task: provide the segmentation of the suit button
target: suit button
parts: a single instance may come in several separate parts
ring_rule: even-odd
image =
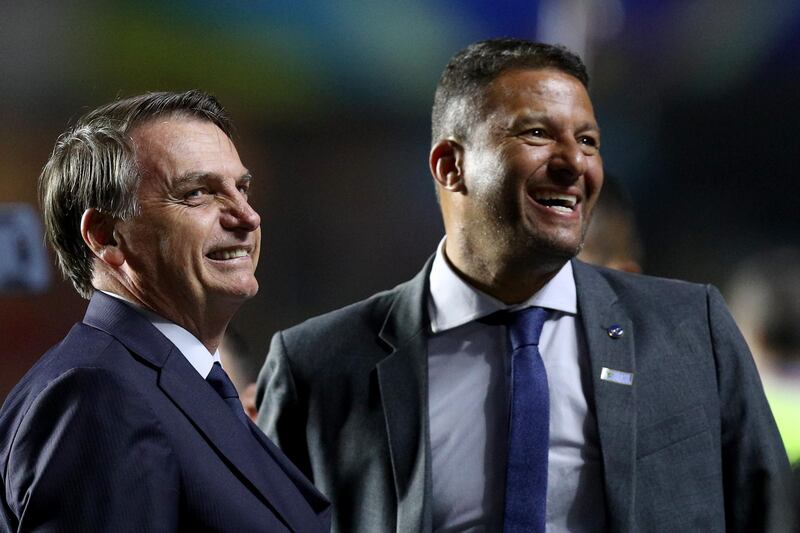
[[[608,336],[614,339],[618,339],[624,335],[624,329],[619,325],[615,324],[611,326],[607,329]]]

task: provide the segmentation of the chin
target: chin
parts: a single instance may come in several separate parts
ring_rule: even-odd
[[[562,265],[574,257],[580,252],[582,245],[582,239],[576,239],[554,238],[553,236],[535,235],[530,235],[527,244],[524,248],[528,251],[527,261],[534,263],[543,265],[548,264],[554,266]]]
[[[231,287],[232,286],[225,287],[215,291],[218,296],[227,300],[243,301],[251,298],[257,294],[259,287],[258,282],[253,279],[252,282]]]

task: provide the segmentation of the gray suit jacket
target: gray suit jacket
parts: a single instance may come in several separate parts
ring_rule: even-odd
[[[591,360],[593,392],[603,463],[608,526],[611,531],[761,531],[777,527],[788,485],[788,462],[748,349],[714,287],[621,273],[573,261],[579,312]],[[427,399],[427,342],[430,328],[425,305],[430,261],[415,278],[391,290],[275,334],[258,384],[259,425],[334,504],[334,532],[426,532],[432,530],[431,469]],[[602,367],[635,373],[632,387],[600,379]],[[606,330],[615,323],[624,327],[625,335],[613,340]]]

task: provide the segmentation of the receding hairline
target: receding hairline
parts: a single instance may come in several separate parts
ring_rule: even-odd
[[[131,137],[133,133],[143,128],[160,122],[164,123],[181,121],[188,122],[194,122],[209,123],[220,129],[229,139],[233,140],[233,132],[221,127],[219,123],[210,117],[196,113],[189,109],[173,109],[159,112],[151,116],[147,116],[137,117],[124,127],[125,134]]]
[[[469,137],[469,130],[481,113],[481,108],[486,89],[500,76],[511,70],[534,70],[553,69],[573,76],[588,90],[589,78],[585,66],[578,55],[561,45],[505,37],[475,42],[453,55],[447,63],[437,84],[432,111],[432,145],[443,139],[465,139]]]
[[[446,114],[460,113],[464,116],[471,115],[469,120],[473,126],[485,119],[491,113],[491,109],[488,105],[489,97],[491,92],[503,78],[516,72],[550,72],[554,74],[561,75],[578,83],[583,89],[592,108],[593,104],[586,83],[569,71],[553,65],[536,66],[516,65],[511,65],[500,70],[489,80],[480,86],[479,90],[471,94],[463,94],[451,99],[446,107]],[[600,132],[599,126],[596,121],[592,124],[586,123],[582,129],[590,129]],[[452,132],[448,136],[430,140],[432,146],[444,139],[450,139],[454,136]],[[468,142],[471,133],[467,132],[466,138],[457,140]],[[507,89],[505,93],[512,93],[512,89]]]

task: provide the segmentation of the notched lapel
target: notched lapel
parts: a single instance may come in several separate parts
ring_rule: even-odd
[[[308,518],[317,516],[299,492],[292,494],[291,490],[295,488],[275,461],[266,455],[262,446],[231,412],[229,408],[211,387],[207,385],[177,349],[173,348],[166,360],[159,377],[159,385],[162,389],[206,438],[209,445],[218,451],[242,479],[283,522],[293,531],[319,531],[320,524],[310,524]]]
[[[574,260],[573,267],[577,289],[579,311],[591,364],[593,391],[601,450],[603,459],[608,519],[608,524],[613,531],[631,531],[634,526],[634,508],[636,464],[636,383],[634,350],[635,328],[624,308],[617,301],[616,293],[594,268]],[[632,384],[628,385],[612,380],[600,378],[609,374],[603,368],[632,375]],[[622,334],[612,328],[621,328]]]
[[[119,341],[139,359],[159,369],[158,386],[205,437],[210,446],[218,451],[239,476],[289,528],[299,532],[317,532],[323,529],[320,523],[314,522],[316,515],[279,465],[267,455],[262,445],[232,413],[227,405],[196,371],[172,343],[165,337],[144,317],[125,303],[98,291],[93,296],[83,322],[107,333]]]
[[[427,393],[427,331],[425,306],[427,290],[427,282],[431,263],[430,259],[421,272],[398,291],[379,335],[387,347],[388,356],[376,364],[380,395],[385,417],[398,506],[397,531],[427,531],[431,530],[432,516],[430,505],[430,450],[428,432]]]

